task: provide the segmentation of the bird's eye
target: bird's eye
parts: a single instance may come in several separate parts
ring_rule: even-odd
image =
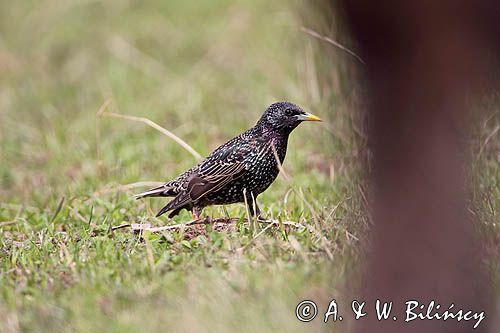
[[[294,112],[290,109],[286,109],[285,113],[287,116],[291,116],[293,113]]]

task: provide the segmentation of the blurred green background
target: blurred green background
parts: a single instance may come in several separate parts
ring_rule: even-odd
[[[350,322],[325,325],[320,318],[331,298],[353,298],[340,290],[357,290],[359,273],[352,260],[361,261],[369,220],[365,213],[367,152],[365,148],[362,91],[356,84],[358,63],[344,53],[301,32],[302,25],[350,42],[335,26],[322,20],[320,6],[313,7],[306,1],[219,0],[179,1],[56,1],[0,1],[0,289],[0,332],[30,331],[123,332],[153,331],[218,332],[312,331],[349,330]],[[314,231],[272,228],[262,234],[241,220],[233,231],[217,232],[208,227],[207,235],[188,240],[183,231],[137,236],[125,230],[110,232],[110,227],[125,223],[167,224],[167,218],[155,219],[153,213],[166,202],[161,199],[135,201],[130,196],[143,189],[136,182],[169,180],[195,163],[195,159],[178,144],[142,123],[96,115],[106,103],[108,112],[146,117],[173,132],[203,155],[254,124],[270,103],[287,99],[326,120],[323,124],[302,124],[292,135],[284,167],[292,181],[279,178],[259,200],[266,215],[311,225]],[[497,282],[500,235],[498,228],[500,140],[497,134],[499,121],[495,100],[484,100],[485,117],[479,119],[471,137],[471,209],[480,221],[479,232],[491,254],[485,260]],[[310,324],[299,323],[294,314],[296,304],[306,297],[320,304],[320,315]],[[243,205],[207,208],[207,216],[246,217]],[[189,221],[190,215],[184,211],[175,221]]]

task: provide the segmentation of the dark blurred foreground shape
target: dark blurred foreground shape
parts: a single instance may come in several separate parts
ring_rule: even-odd
[[[365,76],[368,81],[369,97],[370,143],[374,149],[374,173],[372,197],[372,208],[374,220],[373,241],[367,273],[365,295],[370,313],[357,323],[357,332],[470,332],[475,321],[468,322],[416,320],[404,324],[405,301],[415,299],[427,304],[433,299],[445,309],[453,302],[457,308],[486,312],[486,318],[475,331],[479,332],[495,330],[487,323],[494,322],[488,280],[483,272],[473,234],[473,226],[466,213],[466,190],[464,184],[464,138],[467,115],[466,99],[482,93],[493,81],[488,82],[489,60],[496,54],[495,44],[499,36],[499,5],[497,1],[434,0],[424,1],[382,1],[340,0],[334,4],[343,11],[352,35],[358,44],[360,56],[366,61]],[[373,305],[376,298],[394,301],[394,310],[398,320],[377,321],[373,313]]]

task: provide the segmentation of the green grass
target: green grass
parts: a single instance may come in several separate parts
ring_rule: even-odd
[[[326,331],[332,329],[318,318],[308,325],[296,321],[294,314],[296,304],[304,298],[315,299],[323,309],[332,297],[349,298],[341,291],[359,286],[358,267],[367,236],[368,220],[365,216],[361,167],[365,155],[363,128],[352,124],[358,122],[359,92],[348,77],[353,63],[344,55],[300,32],[301,16],[315,28],[322,28],[302,3],[286,1],[112,1],[37,1],[1,2],[0,12],[0,331],[64,332],[213,331],[223,332],[300,331]],[[112,232],[109,227],[127,223],[150,223],[157,226],[191,220],[187,211],[170,221],[152,216],[166,201],[159,199],[135,201],[131,196],[144,188],[121,191],[118,186],[137,182],[169,180],[195,163],[194,158],[173,141],[146,125],[95,115],[108,99],[110,112],[146,117],[177,134],[203,155],[253,124],[270,102],[288,99],[327,120],[324,124],[303,124],[293,133],[284,167],[292,180],[280,177],[258,200],[267,216],[312,225],[314,232],[285,228],[272,228],[255,238],[259,230],[239,221],[233,231],[219,232],[207,227],[206,235],[187,240],[184,231],[137,235],[125,229]],[[499,199],[498,136],[491,137],[479,156],[478,151],[499,121],[497,115],[479,125],[474,138],[476,160],[473,164],[473,206],[481,223],[481,236],[497,252]],[[204,214],[213,217],[230,216],[245,219],[244,205],[207,208]],[[487,261],[498,282],[498,261]],[[334,324],[345,332],[348,323]]]

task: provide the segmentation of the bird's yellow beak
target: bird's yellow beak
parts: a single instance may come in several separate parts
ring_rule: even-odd
[[[308,113],[298,116],[298,119],[302,121],[323,121],[320,118],[310,113]]]

